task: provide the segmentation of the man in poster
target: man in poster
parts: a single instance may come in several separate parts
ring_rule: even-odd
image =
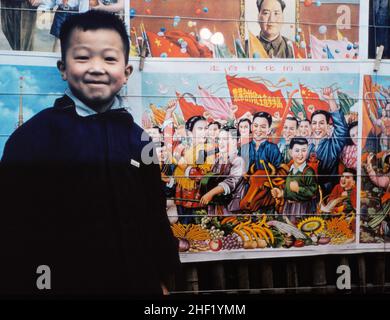
[[[283,0],[257,0],[257,5],[259,12],[258,18],[261,30],[258,37],[269,57],[274,58],[294,58],[292,47],[288,43],[290,40],[280,34],[280,31],[284,22],[284,16],[283,12],[286,6]]]

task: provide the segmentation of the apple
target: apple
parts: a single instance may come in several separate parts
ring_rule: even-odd
[[[209,241],[209,246],[212,251],[218,251],[222,249],[222,246],[223,244],[221,239],[217,239],[215,240],[216,239]]]

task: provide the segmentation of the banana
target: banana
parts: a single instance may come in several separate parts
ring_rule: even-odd
[[[262,229],[265,231],[271,240],[272,245],[274,242],[274,236],[272,232],[269,228],[263,227]]]
[[[255,231],[250,228],[251,227],[246,226],[242,228],[244,229],[242,230],[246,230],[251,236],[251,238],[253,237],[257,242],[258,238],[258,237]]]
[[[247,230],[243,228],[239,230],[241,231],[241,232],[245,234],[248,238],[247,240],[253,240],[251,233]]]
[[[266,240],[268,244],[269,242],[270,244],[270,240],[268,236],[264,230],[262,230],[264,229],[260,227],[256,227],[255,229],[254,227],[254,231],[256,231],[260,236],[261,234],[262,239]]]
[[[234,230],[235,233],[241,238],[243,242],[246,241],[245,237],[242,233],[242,232],[238,230]]]
[[[262,215],[262,219],[259,223],[260,228],[262,226],[266,223],[267,215],[265,214]]]

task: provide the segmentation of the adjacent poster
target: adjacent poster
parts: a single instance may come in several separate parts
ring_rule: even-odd
[[[31,58],[23,56],[18,57],[1,55],[0,74],[0,158],[3,153],[4,146],[11,133],[18,127],[44,108],[51,107],[56,99],[62,95],[66,87],[66,83],[61,80],[57,68],[55,67],[56,59],[48,57],[42,58],[35,57]]]
[[[133,47],[132,55],[143,55],[142,50],[151,57],[186,58],[190,57],[203,58],[244,58],[267,59],[273,58],[304,59],[339,59],[346,60],[359,58],[360,29],[360,0],[337,1],[287,0],[264,0],[202,1],[192,0],[183,5],[182,1],[159,1],[131,0],[130,14],[131,36]]]
[[[37,0],[0,0],[1,10],[0,50],[42,51],[51,52],[60,52],[59,36],[60,28],[64,20],[70,15],[76,14],[80,12],[84,12],[90,9],[114,12],[124,17],[125,9],[125,0]]]
[[[363,100],[362,119],[363,123],[362,136],[362,157],[361,161],[362,179],[361,202],[361,223],[360,227],[361,231],[360,240],[361,243],[381,243],[390,241],[390,150],[390,77],[385,75],[378,75],[364,74],[363,79]]]
[[[236,56],[245,56],[243,37],[244,27],[244,15],[245,5],[243,0],[232,0],[228,1],[218,0],[188,0],[184,2],[180,0],[172,0],[168,1],[160,0],[147,1],[143,0],[130,0],[130,33],[133,46],[133,55],[140,55],[144,45],[150,57],[175,57],[186,58],[190,57],[205,58],[230,58]]]

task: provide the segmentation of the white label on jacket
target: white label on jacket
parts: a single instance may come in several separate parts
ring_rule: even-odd
[[[130,162],[131,164],[132,165],[138,168],[140,167],[140,163],[136,161],[133,159],[132,158]]]

